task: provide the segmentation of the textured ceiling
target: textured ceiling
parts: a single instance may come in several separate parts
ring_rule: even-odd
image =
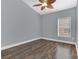
[[[46,14],[52,13],[58,11],[60,11],[66,9],[72,8],[77,6],[77,0],[55,0],[57,1],[53,4],[52,4],[54,7],[54,9],[50,9],[46,8],[42,11],[40,10],[40,6],[36,7],[33,7],[33,5],[40,3],[38,0],[22,0],[24,3],[30,7],[41,15]]]

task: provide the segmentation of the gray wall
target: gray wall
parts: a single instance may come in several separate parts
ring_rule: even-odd
[[[42,25],[43,23],[42,29],[43,27],[42,32],[43,32],[42,35],[44,37],[55,39],[60,40],[74,42],[76,42],[77,37],[76,39],[77,35],[77,8],[73,8],[71,9],[65,10],[53,13],[45,15],[42,16]],[[57,24],[58,26],[57,22],[59,17],[63,17],[64,16],[71,16],[71,33],[72,31],[71,36],[73,37],[70,38],[58,37],[57,32]]]
[[[40,20],[40,15],[38,14],[25,4],[20,0],[3,0],[1,1],[2,3],[1,7],[2,5],[2,14],[1,27],[2,27],[1,30],[1,36],[2,34],[1,39],[2,39],[1,42],[2,47],[9,45],[14,44],[25,41],[31,39],[36,38],[40,36],[40,22],[39,18]]]
[[[1,15],[2,14],[1,18],[2,16],[1,23],[1,46],[3,47],[9,45],[15,44],[21,42],[26,41],[30,39],[36,38],[42,36],[40,37],[54,38],[59,40],[63,40],[75,42],[77,38],[76,39],[77,27],[77,17],[76,8],[71,9],[62,11],[49,14],[45,15],[41,15],[41,16],[29,7],[24,3],[23,4],[22,0],[2,0],[1,3],[2,4],[1,7],[2,7],[1,10],[2,8],[1,13],[2,11]],[[57,34],[57,21],[58,17],[62,17],[63,16],[71,16],[72,18],[72,37],[75,39],[68,38],[58,37]]]

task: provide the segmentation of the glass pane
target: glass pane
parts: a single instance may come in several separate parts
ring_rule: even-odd
[[[58,19],[58,36],[65,37],[70,37],[71,35],[71,17],[62,17]]]

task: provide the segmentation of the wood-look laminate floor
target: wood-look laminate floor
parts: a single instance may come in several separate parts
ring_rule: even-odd
[[[75,45],[68,44],[59,42],[44,40],[45,39],[42,39],[38,40],[28,43],[14,47],[1,51],[2,56],[1,54],[2,58],[0,59],[77,59],[77,54],[76,50]]]

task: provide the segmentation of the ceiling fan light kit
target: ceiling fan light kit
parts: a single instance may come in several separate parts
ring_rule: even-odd
[[[42,6],[47,6],[47,3],[43,3]]]
[[[33,5],[34,7],[37,6],[41,6],[41,10],[44,10],[46,7],[50,9],[54,9],[53,8],[52,4],[57,0],[39,0],[40,4],[37,4]]]

